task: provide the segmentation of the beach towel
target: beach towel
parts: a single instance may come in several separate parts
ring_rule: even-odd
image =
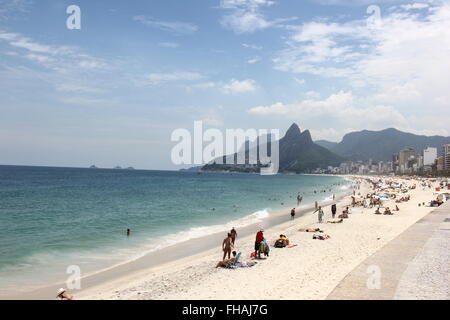
[[[248,268],[252,267],[258,263],[254,261],[250,261],[245,263],[240,262],[236,264],[237,267],[242,268]]]
[[[293,244],[295,245],[291,245],[286,248],[292,248],[298,246],[297,244]]]

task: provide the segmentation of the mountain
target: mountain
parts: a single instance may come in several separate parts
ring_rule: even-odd
[[[331,150],[339,143],[335,142],[331,142],[326,140],[318,140],[313,142],[320,146],[321,146],[329,150]]]
[[[392,155],[399,152],[402,148],[409,147],[414,148],[419,154],[428,147],[435,147],[440,151],[443,145],[450,143],[450,137],[436,136],[429,136],[417,135],[400,131],[394,128],[390,128],[379,131],[372,131],[364,130],[347,134],[343,137],[342,141],[336,144],[332,142],[321,140],[320,144],[326,147],[331,151],[350,160],[357,161],[359,160],[366,161],[370,159],[374,161],[388,161],[392,160]]]
[[[284,137],[279,140],[279,153],[280,157],[279,172],[291,172],[302,173],[309,172],[317,168],[325,168],[329,166],[337,166],[345,160],[342,156],[337,155],[325,148],[316,144],[312,141],[310,132],[307,130],[302,132],[295,122],[287,131]],[[221,165],[213,163],[203,167],[203,170],[217,170],[240,171],[254,171],[252,170],[238,170],[238,168],[242,168],[245,166],[227,165]],[[248,153],[248,148],[246,148],[246,153]],[[234,154],[234,158],[236,159],[236,154]]]

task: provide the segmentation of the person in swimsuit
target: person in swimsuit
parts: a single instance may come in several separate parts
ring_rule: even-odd
[[[332,218],[334,219],[336,214],[337,209],[336,204],[333,204],[331,207],[332,214]]]
[[[291,219],[293,220],[295,217],[295,209],[294,207],[291,211]]]
[[[319,223],[322,223],[322,221],[324,213],[320,205],[316,211],[313,211],[315,212],[313,213],[318,212],[318,219]]]
[[[231,231],[230,232],[232,240],[232,244],[233,246],[235,245],[235,241],[237,237],[237,233],[234,227],[233,227]]]
[[[222,247],[224,253],[223,257],[223,261],[225,261],[226,256],[228,253],[228,259],[232,258],[231,257],[232,241],[231,233],[228,233],[227,238],[225,238],[223,242]]]
[[[233,264],[236,258],[236,254],[237,255],[236,251],[234,251],[232,252],[233,258],[221,261],[220,260],[216,266],[216,268],[222,267],[226,267],[228,265]]]

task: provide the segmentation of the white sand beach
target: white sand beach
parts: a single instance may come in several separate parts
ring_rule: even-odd
[[[431,207],[418,206],[419,203],[428,202],[434,198],[432,189],[419,187],[419,181],[394,178],[408,186],[416,184],[417,188],[408,192],[411,197],[410,201],[397,204],[400,210],[392,215],[374,215],[375,208],[354,207],[349,218],[338,224],[329,224],[325,222],[331,219],[331,207],[324,207],[324,223],[318,224],[317,214],[308,213],[291,221],[286,212],[286,222],[265,230],[264,235],[271,245],[270,255],[267,259],[257,260],[257,264],[250,268],[224,269],[214,267],[222,258],[221,243],[217,243],[217,248],[155,267],[129,273],[87,289],[76,293],[75,299],[224,299],[228,300],[253,299],[325,299],[341,280],[359,264],[431,211]],[[255,235],[239,238],[239,229],[235,250],[242,252],[242,262],[251,261],[250,255],[254,247]],[[320,228],[332,238],[325,240],[313,240],[313,233],[299,232],[300,228]],[[291,244],[297,244],[292,248],[274,248],[273,244],[280,234],[285,234],[289,239]],[[370,183],[362,182],[360,190],[356,190],[356,194],[365,195],[372,192]],[[340,214],[345,207],[351,203],[350,197],[346,197],[337,203],[337,213]],[[395,209],[395,200],[390,200],[384,205]]]

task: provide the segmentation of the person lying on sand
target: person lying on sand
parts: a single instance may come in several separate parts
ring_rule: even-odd
[[[304,232],[324,232],[319,228],[309,228],[305,229],[300,229],[297,231]]]
[[[286,236],[281,234],[279,239],[276,240],[274,246],[278,248],[283,248],[289,245],[289,240]]]
[[[236,258],[237,253],[235,252],[237,251],[233,251],[232,253],[233,257],[232,258],[221,261],[220,260],[216,266],[216,268],[222,267],[226,267],[228,265],[233,264]]]
[[[57,295],[56,298],[60,300],[72,300],[75,298],[67,292],[66,289],[62,288],[61,288],[57,291]]]
[[[390,207],[387,207],[384,212],[383,214],[386,215],[393,215],[393,214],[389,208]]]
[[[338,219],[340,220],[335,220],[327,221],[327,223],[331,223],[334,224],[339,223],[343,223],[344,220],[342,219]]]
[[[314,234],[313,237],[313,239],[324,240],[329,239],[330,237],[329,235],[325,234],[317,235],[319,234]]]

